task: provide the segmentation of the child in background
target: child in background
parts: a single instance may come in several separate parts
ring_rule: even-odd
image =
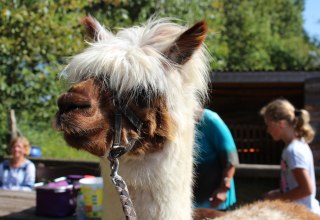
[[[314,131],[309,123],[310,119],[309,113],[305,109],[297,110],[289,101],[282,99],[278,99],[261,108],[260,114],[264,117],[264,119],[267,126],[267,131],[275,141],[281,140],[285,143],[285,147],[282,153],[281,160],[281,182],[279,190],[273,190],[262,196],[266,199],[273,200],[277,199],[293,201],[300,204],[304,205],[317,214],[320,215],[320,211],[319,202],[315,199],[316,191],[316,187],[314,165],[312,152],[308,144],[313,140],[314,135]]]
[[[30,146],[29,142],[26,138],[22,137],[17,137],[19,138],[13,139],[10,143],[9,148],[11,156],[10,160],[6,160],[0,164],[0,188],[7,190],[14,190],[31,191],[35,182],[35,165],[31,161],[26,158],[30,151]]]

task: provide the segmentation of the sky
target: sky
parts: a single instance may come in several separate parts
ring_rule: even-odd
[[[304,28],[308,34],[311,38],[316,37],[319,41],[320,39],[320,0],[305,0],[305,8],[303,13],[304,23]]]

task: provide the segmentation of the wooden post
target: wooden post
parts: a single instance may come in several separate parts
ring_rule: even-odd
[[[20,137],[20,132],[19,132],[17,127],[15,115],[15,112],[12,108],[10,111],[10,135],[11,135],[10,137],[10,141],[18,137],[19,135]]]

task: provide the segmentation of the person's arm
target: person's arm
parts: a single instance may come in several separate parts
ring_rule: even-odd
[[[0,163],[0,188],[3,188],[3,176],[4,174],[3,163]]]
[[[231,164],[225,168],[223,172],[223,175],[222,180],[220,186],[216,192],[215,191],[211,198],[211,207],[217,207],[220,203],[225,201],[227,197],[227,193],[230,188],[231,184],[231,181],[235,173],[235,166]]]
[[[296,168],[292,170],[292,172],[296,181],[298,185],[293,189],[289,191],[284,193],[278,192],[271,193],[266,195],[265,199],[273,200],[277,199],[284,200],[289,200],[291,201],[303,198],[312,194],[313,190],[313,189],[310,177],[307,170],[305,169],[300,168]]]
[[[223,174],[222,180],[220,186],[220,188],[226,190],[227,192],[230,188],[231,181],[234,176],[235,172],[235,166],[231,164],[229,166],[224,169]]]

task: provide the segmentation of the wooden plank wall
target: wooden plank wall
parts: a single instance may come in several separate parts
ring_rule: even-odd
[[[304,108],[310,112],[311,122],[312,127],[315,129],[316,133],[314,140],[310,145],[312,149],[314,156],[315,161],[315,165],[320,166],[320,78],[313,78],[306,81],[304,86],[305,104]]]
[[[279,164],[281,152],[283,147],[282,143],[273,141],[266,131],[263,119],[259,114],[260,109],[269,102],[277,98],[286,98],[299,108],[304,107],[304,84],[300,82],[280,83],[273,82],[271,83],[243,83],[245,82],[237,83],[233,82],[220,83],[211,83],[210,98],[207,106],[218,113],[226,123],[230,129],[237,145],[239,155],[240,163],[259,164]]]
[[[229,127],[234,138],[237,147],[240,163],[259,164],[279,164],[280,158],[281,153],[283,148],[283,143],[273,141],[268,135],[265,130],[265,126],[250,124],[242,125],[238,125],[230,124]]]

